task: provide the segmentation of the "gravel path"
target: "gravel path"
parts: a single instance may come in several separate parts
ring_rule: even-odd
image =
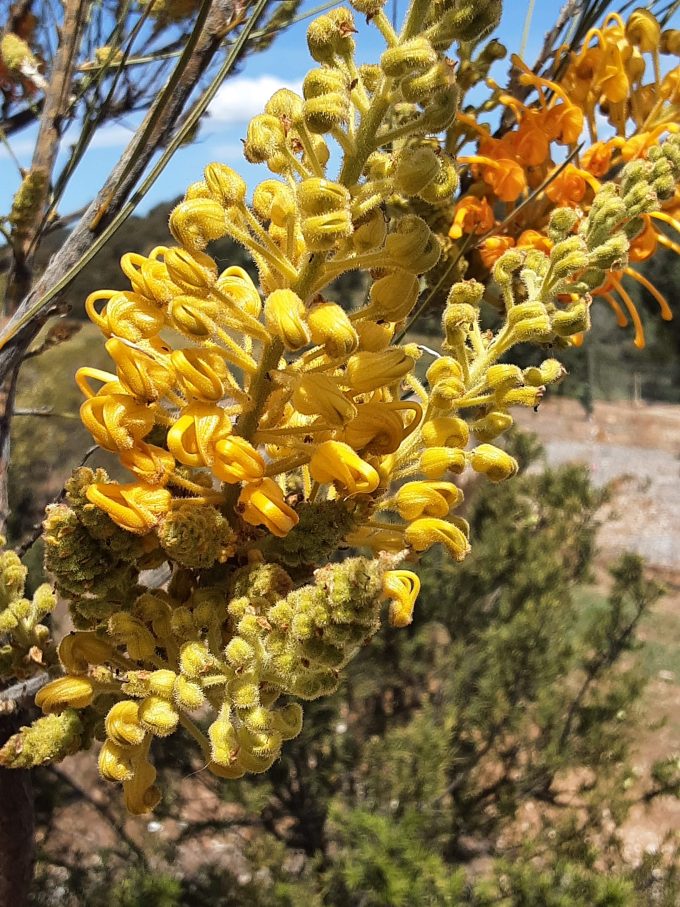
[[[572,462],[584,463],[589,467],[593,481],[598,487],[613,482],[613,497],[602,515],[605,521],[598,537],[600,548],[613,555],[628,550],[636,551],[653,566],[676,570],[680,569],[680,407],[660,406],[634,407],[628,404],[599,404],[592,419],[585,419],[581,408],[572,401],[550,399],[535,418],[533,413],[522,414],[518,420],[523,427],[536,433],[544,444],[550,465]]]

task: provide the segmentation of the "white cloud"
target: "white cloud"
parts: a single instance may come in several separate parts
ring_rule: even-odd
[[[89,147],[93,149],[114,148],[121,148],[127,145],[134,133],[134,129],[122,125],[113,123],[102,127],[96,130]]]
[[[274,92],[283,87],[301,93],[301,82],[288,82],[276,76],[264,74],[253,78],[245,77],[236,77],[225,82],[208,108],[210,119],[214,122],[229,124],[246,122],[255,115],[262,112],[265,104]]]

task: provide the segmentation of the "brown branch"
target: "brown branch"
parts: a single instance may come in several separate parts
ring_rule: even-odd
[[[30,261],[49,196],[49,187],[58,152],[61,133],[61,122],[69,102],[77,51],[82,33],[87,4],[82,0],[66,0],[60,34],[60,41],[46,90],[38,134],[31,165],[25,179],[34,179],[36,197],[31,199],[30,211],[13,237],[14,262],[8,285],[5,303],[5,312],[11,315],[30,288],[32,273]]]

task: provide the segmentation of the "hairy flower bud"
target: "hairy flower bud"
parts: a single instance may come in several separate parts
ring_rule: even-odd
[[[496,483],[510,478],[516,474],[519,468],[516,460],[504,451],[490,444],[481,444],[472,451],[470,459],[471,466],[475,471],[485,475],[490,481]]]
[[[227,233],[225,213],[221,205],[212,199],[195,198],[181,203],[175,207],[171,213],[169,222],[170,230],[175,239],[187,249],[199,251],[203,250],[210,241],[223,238]]]

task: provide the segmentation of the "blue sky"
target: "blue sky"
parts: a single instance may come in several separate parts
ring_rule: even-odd
[[[287,86],[297,90],[310,64],[305,42],[307,20],[294,25],[279,37],[268,51],[250,57],[238,73],[224,84],[215,100],[194,144],[179,150],[138,209],[142,213],[157,204],[181,194],[188,184],[200,178],[205,164],[215,160],[222,161],[240,171],[251,185],[269,175],[264,166],[253,167],[243,160],[241,140],[245,135],[247,120],[261,110],[268,97],[279,87]],[[98,190],[105,176],[115,164],[138,121],[130,118],[119,123],[111,123],[99,131],[62,200],[60,214],[66,214],[86,204]],[[564,0],[540,0],[535,5],[526,56],[529,61],[536,57],[546,31],[554,22]],[[511,51],[519,48],[529,0],[508,0],[497,35]],[[375,61],[385,47],[377,29],[364,25],[359,16],[357,46],[361,62]],[[19,179],[17,171],[4,149],[0,147],[0,211],[7,211]],[[29,165],[35,132],[27,130],[14,138],[13,147],[22,165]],[[301,11],[302,15],[318,7],[322,0],[304,0]],[[407,6],[407,0],[395,0],[400,22]],[[68,158],[68,136],[59,159],[60,166]],[[501,80],[508,65],[499,63],[495,76]],[[388,0],[387,10],[390,14],[394,0]]]

